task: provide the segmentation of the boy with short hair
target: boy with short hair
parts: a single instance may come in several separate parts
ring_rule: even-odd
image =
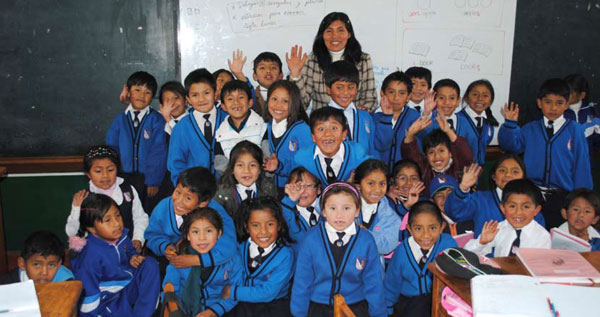
[[[14,269],[0,279],[0,285],[27,281],[32,280],[37,283],[60,282],[74,279],[72,272],[62,264],[62,259],[64,255],[64,246],[58,237],[54,234],[48,231],[36,231],[29,235],[25,241],[21,254],[17,261],[18,267]]]
[[[427,92],[431,89],[432,85],[432,75],[430,70],[426,68],[414,66],[407,69],[405,73],[410,79],[412,83],[412,90],[408,104],[409,107],[416,110],[421,115],[425,109],[424,99],[425,99]]]
[[[545,201],[542,210],[548,228],[557,227],[561,222],[560,209],[564,204],[564,198],[566,194],[576,188],[592,188],[593,184],[590,169],[588,146],[582,126],[574,121],[565,118],[563,114],[568,108],[568,102],[570,91],[568,84],[562,79],[555,78],[546,80],[542,85],[538,93],[537,104],[543,113],[543,118],[527,123],[521,129],[517,124],[519,113],[518,105],[506,105],[504,109],[505,123],[501,125],[498,135],[499,144],[502,149],[517,154],[524,153],[524,161],[528,176],[542,191]]]
[[[171,135],[167,164],[173,184],[176,185],[179,174],[186,169],[195,166],[207,167],[211,172],[215,172],[214,165],[215,132],[224,120],[227,114],[220,108],[215,107],[215,96],[216,84],[211,73],[203,68],[194,70],[185,78],[184,82],[187,93],[186,99],[193,109],[189,116],[183,118],[175,127]]]
[[[333,62],[326,70],[324,76],[326,87],[326,92],[332,98],[327,106],[342,110],[347,122],[347,135],[346,140],[355,142],[361,144],[370,156],[374,154],[372,129],[375,128],[370,114],[366,111],[358,109],[353,102],[356,96],[359,82],[359,73],[355,65],[344,60]]]
[[[544,248],[549,249],[551,246],[551,241],[549,233],[533,219],[542,208],[542,196],[539,190],[533,182],[528,179],[516,179],[508,182],[503,191],[500,208],[506,219],[499,223],[496,221],[490,221],[486,222],[479,237],[471,240],[465,245],[465,249],[484,255],[491,254],[492,257],[502,257],[516,254],[516,249],[520,247],[529,248]]]
[[[584,188],[580,188],[573,191],[567,195],[565,204],[561,211],[562,216],[566,221],[557,228],[566,233],[589,242],[592,246],[591,252],[600,250],[600,233],[594,227],[600,219],[600,197],[596,192]]]
[[[267,91],[274,82],[283,78],[282,67],[282,63],[278,55],[272,52],[265,51],[259,54],[253,61],[253,79],[260,84],[255,89],[254,94],[255,98],[253,102],[253,110],[263,117],[264,117],[266,109],[265,105],[267,98]]]

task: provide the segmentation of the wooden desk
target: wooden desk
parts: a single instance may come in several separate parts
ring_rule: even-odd
[[[446,286],[450,287],[453,291],[470,305],[472,305],[471,298],[470,281],[465,279],[454,277],[441,272],[436,268],[435,263],[430,263],[427,268],[433,273],[432,296],[432,316],[448,316],[445,309],[441,305],[441,293]],[[503,270],[509,274],[530,275],[526,269],[517,258],[515,255],[510,257],[506,257],[494,258],[494,260]],[[600,251],[595,252],[590,252],[580,253],[596,268],[600,268]]]
[[[35,286],[42,316],[78,316],[77,305],[82,288],[82,283],[79,281],[67,281],[65,282],[59,282],[40,284],[36,283]]]

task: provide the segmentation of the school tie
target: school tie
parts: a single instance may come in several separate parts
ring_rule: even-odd
[[[175,119],[174,120],[175,124],[177,124],[179,120]]]
[[[554,121],[549,119],[548,124],[546,127],[546,131],[549,139],[552,138],[552,137],[554,133],[554,129],[553,125]]]
[[[307,206],[309,207],[306,207],[307,211],[311,212],[310,213],[309,224],[311,227],[317,224],[317,215],[315,211],[315,208],[311,206]]]
[[[347,137],[349,141],[352,141],[353,139],[352,134],[352,130],[351,132],[350,127],[348,123],[346,123]]]
[[[137,135],[137,133],[140,123],[140,121],[138,116],[140,112],[141,111],[134,111],[134,118],[133,123],[134,129]]]
[[[246,199],[252,199],[253,197],[253,190],[249,189],[247,190],[245,190],[246,195],[247,195]]]
[[[476,117],[477,124],[476,127],[478,131],[479,135],[480,134],[482,133],[483,125],[483,118],[481,117]]]
[[[212,143],[212,125],[209,119],[210,118],[210,114],[204,114],[203,116],[205,120],[204,125],[204,135],[209,144]]]
[[[423,269],[425,266],[427,262],[428,258],[427,256],[428,250],[421,249],[422,254],[423,254],[418,264],[421,269]]]
[[[344,245],[343,238],[345,236],[345,232],[336,232],[338,239],[334,241],[334,245],[337,247],[342,247]]]
[[[454,126],[453,121],[452,119],[447,119],[447,122],[449,126],[452,130],[454,130]]]
[[[331,165],[333,159],[331,158],[324,158],[324,159],[326,163],[326,171],[327,181],[329,184],[333,183],[337,181],[337,177],[336,177],[335,173],[332,168]]]
[[[421,110],[421,106],[415,106],[414,109],[418,111],[420,114]]]
[[[255,257],[252,259],[251,266],[252,268],[256,268],[261,264],[262,264],[263,259],[262,256],[265,250],[261,247],[258,247],[258,250],[259,254]]]
[[[509,255],[514,255],[516,254],[516,250],[520,247],[520,239],[521,229],[516,229],[516,237],[512,244],[511,249],[509,253]]]

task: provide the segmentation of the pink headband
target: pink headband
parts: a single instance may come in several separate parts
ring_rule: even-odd
[[[350,189],[353,194],[358,198],[360,197],[358,190],[352,185],[348,183],[342,182],[338,182],[330,184],[326,187],[322,194],[322,197],[325,197],[326,193],[332,189],[337,187],[341,187],[345,188]]]

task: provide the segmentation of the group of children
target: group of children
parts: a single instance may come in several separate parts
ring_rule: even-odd
[[[600,218],[600,198],[592,190],[589,149],[594,147],[596,117],[587,102],[588,93],[579,76],[544,81],[536,100],[544,118],[518,127],[519,105],[504,105],[505,121],[498,130],[499,147],[508,152],[492,165],[488,190],[478,190],[486,150],[498,125],[490,110],[495,90],[487,79],[472,82],[461,99],[459,85],[451,79],[438,80],[431,90],[431,72],[419,66],[389,74],[382,83],[380,108],[372,113],[359,109],[354,103],[359,83],[357,67],[344,60],[333,62],[323,75],[330,104],[306,114],[299,87],[284,79],[279,56],[268,51],[255,58],[253,79],[260,84],[255,90],[241,71],[245,58],[237,51],[228,71],[193,70],[182,83],[168,81],[159,89],[160,113],[149,106],[158,86],[153,76],[139,71],[129,77],[122,98],[130,103],[108,129],[105,145],[92,147],[84,157],[85,172],[90,181],[88,189],[75,193],[65,229],[69,238],[72,275],[61,263],[64,254],[59,240],[47,232],[35,233],[26,241],[17,272],[10,276],[11,281],[33,279],[42,282],[74,278],[84,283],[80,315],[121,315],[150,316],[156,309],[162,286],[172,283],[181,311],[194,316],[332,316],[334,296],[340,293],[357,316],[430,315],[432,279],[427,267],[443,249],[458,246],[453,236],[471,230],[476,234],[464,247],[482,255],[511,256],[518,247],[551,248],[547,228],[557,227],[600,248],[600,234],[593,228]]]

